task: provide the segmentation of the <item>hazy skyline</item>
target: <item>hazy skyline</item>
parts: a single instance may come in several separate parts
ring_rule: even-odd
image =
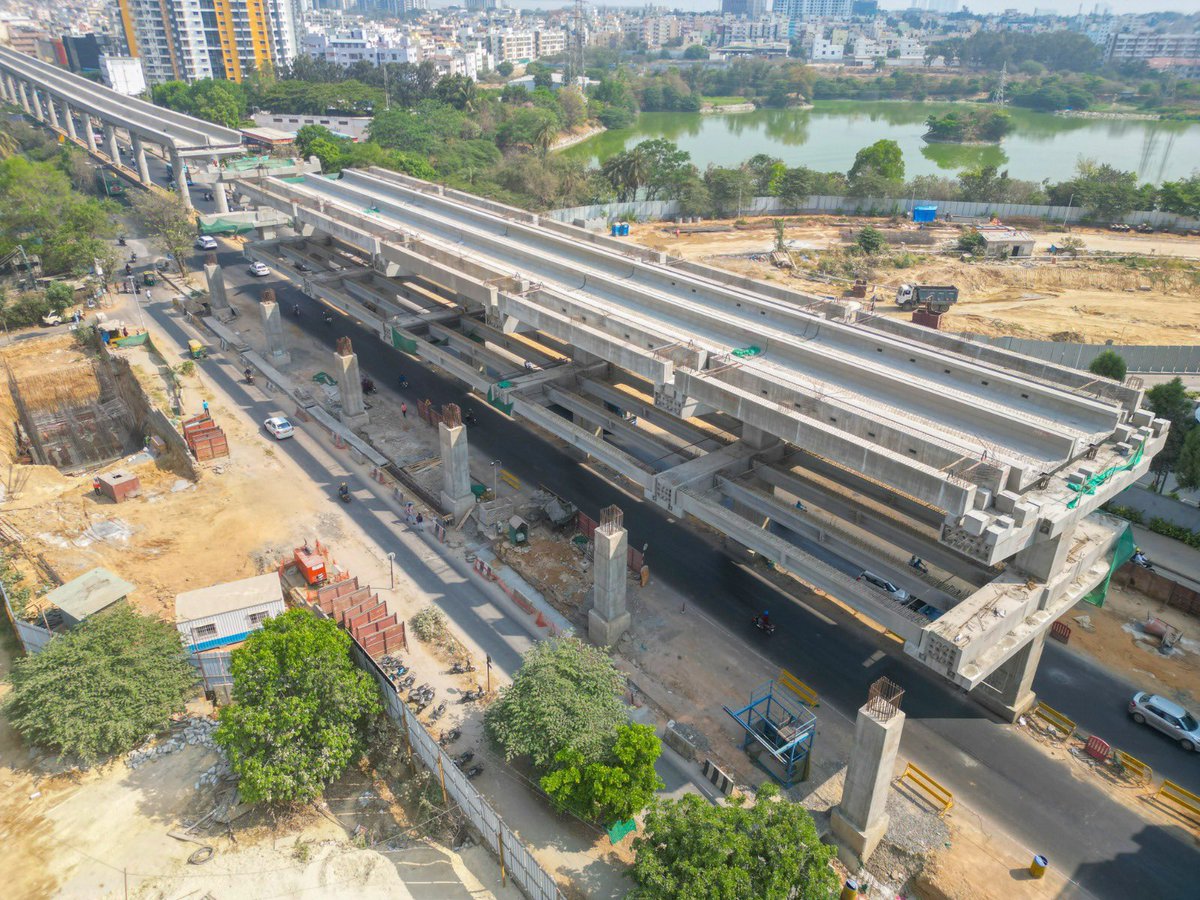
[[[1087,0],[1081,4],[1078,0],[965,0],[959,5],[966,5],[972,12],[994,13],[1013,8],[1030,12],[1034,9],[1052,9],[1062,14],[1074,14],[1082,7],[1084,12],[1090,12],[1096,4],[1096,0]],[[1102,0],[1115,14],[1132,13],[1167,12],[1200,13],[1200,0]],[[647,5],[691,12],[714,12],[720,9],[720,0],[616,0],[589,0],[589,6],[642,8]],[[505,0],[505,6],[527,9],[553,9],[570,5],[570,0]],[[901,11],[911,7],[911,0],[882,0],[880,7],[888,11]],[[463,5],[466,0],[434,0],[433,6]]]

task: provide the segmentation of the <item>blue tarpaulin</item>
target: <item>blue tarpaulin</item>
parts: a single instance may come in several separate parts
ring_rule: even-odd
[[[912,219],[913,222],[933,222],[936,220],[937,206],[917,206],[913,208]]]

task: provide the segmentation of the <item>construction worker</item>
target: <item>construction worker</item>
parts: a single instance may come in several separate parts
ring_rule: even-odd
[[[101,488],[100,481],[98,477],[94,477],[92,485],[94,495],[99,496],[101,492]]]
[[[402,417],[405,418],[407,417],[408,407],[405,401],[401,406]]]

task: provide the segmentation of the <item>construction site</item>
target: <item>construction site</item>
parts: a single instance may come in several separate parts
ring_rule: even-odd
[[[1049,231],[1044,221],[1008,223],[1025,230],[1034,241],[1034,257],[1013,260],[975,259],[954,251],[959,237],[972,224],[913,224],[891,219],[809,217],[784,217],[784,243],[791,257],[787,269],[772,263],[771,255],[777,246],[774,217],[715,220],[692,226],[647,223],[631,228],[632,240],[674,256],[707,263],[746,275],[823,295],[839,295],[859,277],[868,281],[878,315],[908,318],[893,302],[901,283],[954,284],[960,289],[959,303],[942,319],[943,329],[989,336],[1013,336],[1067,342],[1175,345],[1196,343],[1200,326],[1200,239],[1190,235],[1123,233],[1080,226]],[[889,251],[872,259],[850,253],[858,230],[869,224],[884,232]],[[1058,250],[1069,237],[1083,242],[1076,255]]]

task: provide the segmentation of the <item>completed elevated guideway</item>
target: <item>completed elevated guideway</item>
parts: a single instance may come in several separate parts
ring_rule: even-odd
[[[435,319],[346,303],[354,313],[379,322],[381,336],[458,376],[516,416],[555,434],[636,484],[647,499],[679,515],[692,515],[902,637],[906,652],[1004,714],[1015,717],[1033,701],[1030,686],[1048,625],[1106,578],[1122,523],[1097,511],[1101,504],[1142,475],[1165,440],[1167,424],[1141,408],[1141,390],[916,326],[862,315],[858,304],[815,297],[684,261],[392,172],[372,169],[294,182],[265,177],[235,186],[246,199],[287,216],[300,239],[343,247],[370,277],[431,290],[461,315],[456,329],[440,309]],[[968,591],[918,585],[923,601],[901,602],[812,551],[815,543],[842,542],[848,556],[874,561],[871,552],[853,548],[853,529],[864,530],[955,575]],[[547,351],[523,354],[533,365],[496,378],[524,342]],[[571,361],[542,369],[531,362],[564,351]],[[283,239],[262,245],[264,254],[287,246]],[[632,411],[654,426],[652,431],[629,419]]]

